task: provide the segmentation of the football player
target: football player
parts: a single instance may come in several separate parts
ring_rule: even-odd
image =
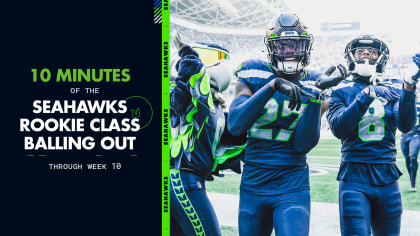
[[[240,163],[239,158],[245,146],[240,140],[232,140],[231,136],[225,129],[224,99],[221,92],[228,88],[233,73],[228,64],[229,54],[227,50],[217,45],[203,43],[190,46],[183,41],[178,33],[174,33],[173,39],[180,58],[176,65],[177,74],[171,86],[170,100],[171,114],[171,139],[170,148],[171,164],[170,177],[171,181],[170,192],[171,235],[221,235],[220,227],[213,208],[206,194],[205,185],[205,180],[213,180],[212,174],[219,175],[219,170],[231,168],[240,174]],[[226,140],[227,145],[220,146],[221,140]]]
[[[327,120],[334,135],[342,141],[342,154],[341,163],[337,178],[339,182],[339,195],[340,223],[342,235],[370,235],[372,229],[374,235],[399,235],[402,210],[401,196],[398,183],[399,176],[402,174],[396,164],[395,132],[397,128],[403,132],[407,132],[413,128],[416,119],[415,98],[415,85],[418,80],[419,74],[405,79],[404,82],[397,80],[384,80],[382,76],[389,56],[389,49],[385,43],[372,35],[361,35],[348,43],[345,49],[345,57],[353,79],[342,81],[332,92],[327,111]]]
[[[243,171],[240,188],[239,227],[239,235],[271,235],[274,226],[276,235],[308,235],[309,231],[310,200],[309,185],[309,170],[306,161],[306,153],[314,147],[319,140],[321,105],[323,98],[321,90],[337,84],[346,77],[346,72],[343,66],[338,66],[340,71],[339,75],[333,76],[333,67],[324,75],[304,68],[309,64],[313,38],[308,29],[295,14],[284,13],[269,23],[264,40],[268,50],[268,62],[260,60],[248,60],[242,63],[235,72],[238,81],[236,87],[236,96],[230,107],[228,122],[229,131],[234,135],[239,135],[247,133],[247,143]]]
[[[407,133],[403,133],[401,137],[401,149],[406,161],[406,166],[409,174],[410,180],[410,191],[416,192],[415,183],[416,185],[416,178],[418,167],[418,155],[420,148],[420,102],[417,102],[416,106],[417,110],[417,122],[414,128]]]

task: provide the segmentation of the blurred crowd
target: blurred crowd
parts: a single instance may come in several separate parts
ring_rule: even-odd
[[[175,24],[171,24],[171,32],[176,31],[181,33],[186,42],[208,42],[215,43],[230,50],[230,60],[233,70],[241,63],[248,59],[259,59],[266,60],[267,56],[266,47],[264,43],[264,35],[241,35],[206,33],[183,27]],[[341,64],[346,65],[347,63],[344,57],[344,50],[346,46],[358,34],[351,34],[347,35],[330,35],[320,36],[314,35],[313,49],[311,55],[311,61],[308,69],[321,71],[325,71],[332,65]],[[385,35],[375,35],[384,41],[391,49],[386,71],[386,78],[399,79],[403,76],[407,69],[407,65],[412,62],[411,55],[397,56],[393,56],[392,45],[392,37]],[[233,100],[235,88],[235,80],[233,80],[229,89],[224,92],[228,105]],[[329,130],[324,116],[322,120],[322,130]],[[172,44],[171,49],[176,48]]]

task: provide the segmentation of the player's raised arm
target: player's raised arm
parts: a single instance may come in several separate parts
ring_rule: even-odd
[[[415,91],[416,85],[420,76],[420,53],[417,53],[413,58],[413,62],[417,65],[418,69],[414,75],[410,74],[406,75],[401,93],[401,97],[398,106],[400,107],[394,106],[393,112],[398,111],[397,116],[397,126],[400,131],[404,133],[408,132],[415,126],[416,122],[416,107],[415,103],[416,97]]]
[[[333,92],[333,94],[329,102],[328,107],[327,119],[329,123],[331,130],[336,137],[340,138],[344,138],[351,134],[356,128],[361,119],[364,115],[368,109],[370,105],[374,99],[368,95],[365,91],[362,91],[357,95],[355,100],[347,106],[345,104],[342,100],[339,95],[339,90]]]

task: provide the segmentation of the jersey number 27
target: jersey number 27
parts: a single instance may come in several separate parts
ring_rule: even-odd
[[[266,104],[264,108],[268,111],[265,114],[258,118],[258,119],[253,125],[250,129],[249,135],[253,138],[266,139],[270,140],[283,141],[288,141],[295,129],[307,104],[302,104],[301,108],[297,111],[293,111],[288,108],[289,102],[290,101],[284,100],[283,105],[280,116],[285,117],[289,116],[292,114],[297,114],[297,116],[287,129],[281,129],[274,139],[273,134],[273,129],[264,129],[260,127],[270,124],[278,118],[279,105],[275,98],[271,98]]]

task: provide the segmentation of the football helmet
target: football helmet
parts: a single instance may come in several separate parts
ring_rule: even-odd
[[[387,61],[389,58],[389,49],[387,45],[382,41],[376,38],[372,35],[361,35],[354,39],[347,44],[344,54],[347,61],[349,70],[353,75],[354,78],[363,82],[369,83],[376,82],[371,78],[379,77],[385,72],[385,68]]]
[[[209,43],[198,42],[190,44],[191,48],[195,50],[198,54],[201,61],[205,66],[206,70],[210,77],[210,83],[211,87],[221,92],[225,91],[228,87],[230,83],[233,73],[230,64],[229,60],[230,58],[228,50],[218,45]],[[181,58],[179,56],[177,52],[172,56],[171,65],[171,81],[174,81],[178,74],[178,64]]]
[[[293,74],[302,70],[310,63],[310,54],[313,42],[313,36],[308,31],[308,27],[301,22],[295,14],[288,13],[284,13],[270,22],[267,27],[264,42],[268,51],[268,60],[271,67],[277,74],[280,72],[287,74]]]
[[[230,59],[228,50],[218,45],[209,43],[198,42],[190,46],[199,54],[199,57],[203,63],[206,67],[207,72],[210,76],[210,85],[214,88],[221,92],[225,91],[228,87],[232,78],[233,72],[230,66],[229,59]]]

